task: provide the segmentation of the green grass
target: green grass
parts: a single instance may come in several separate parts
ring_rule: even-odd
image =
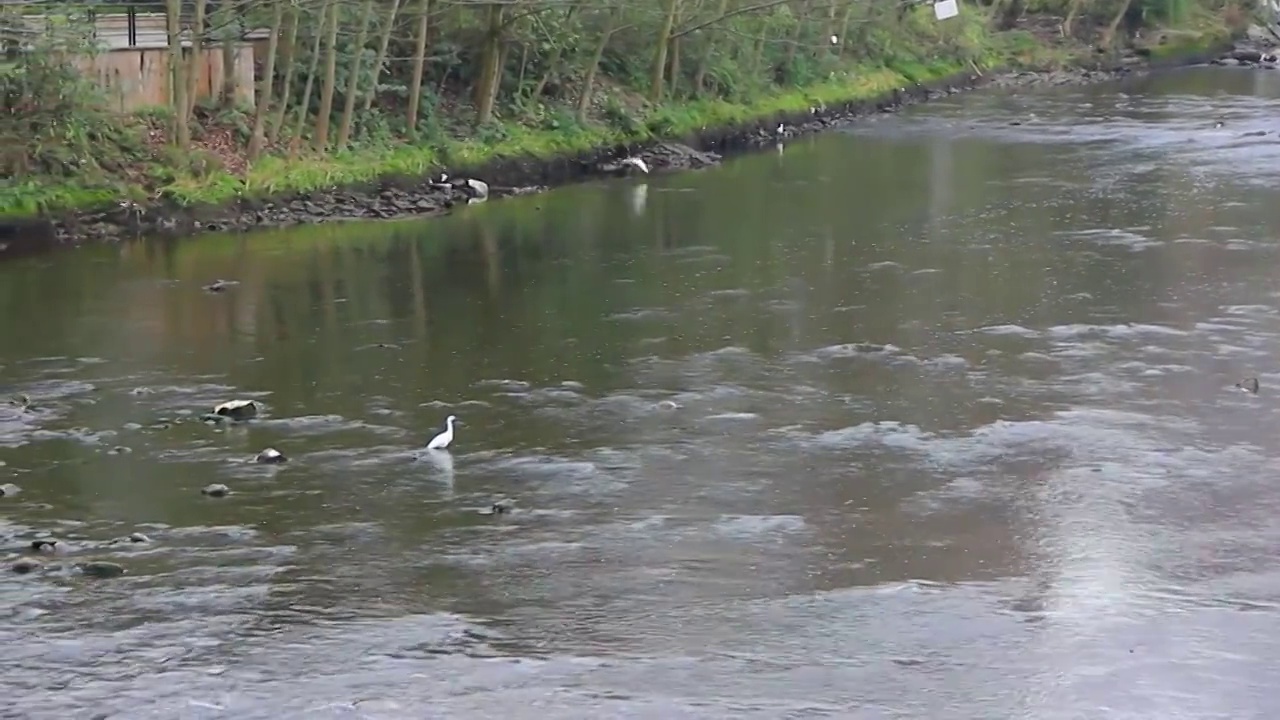
[[[577,126],[559,130],[533,130],[519,126],[503,127],[505,137],[491,142],[472,140],[447,140],[442,143],[417,146],[405,145],[293,159],[267,157],[254,164],[243,179],[219,172],[206,178],[182,177],[162,189],[162,195],[183,204],[221,204],[243,197],[261,197],[361,185],[389,177],[423,177],[447,167],[460,168],[475,167],[497,159],[524,157],[544,160],[583,152],[627,139],[621,134],[607,130]]]
[[[114,205],[131,196],[130,189],[124,187],[96,186],[29,180],[15,184],[8,184],[0,188],[0,220],[28,219],[59,210],[82,210],[103,209]]]
[[[422,177],[447,168],[474,168],[500,159],[523,158],[542,160],[573,155],[620,143],[682,137],[706,128],[737,127],[781,115],[807,111],[810,107],[831,105],[879,97],[912,80],[900,72],[883,68],[854,70],[820,84],[763,95],[741,104],[716,99],[661,106],[646,115],[642,126],[631,133],[605,127],[574,125],[557,129],[533,129],[520,126],[502,126],[499,140],[449,140],[434,145],[394,147],[291,160],[269,157],[257,162],[242,180],[220,172],[205,178],[183,177],[163,188],[162,195],[183,204],[221,204],[243,197],[261,197],[361,185],[389,177]],[[915,80],[926,81],[960,71],[960,65],[928,67]]]

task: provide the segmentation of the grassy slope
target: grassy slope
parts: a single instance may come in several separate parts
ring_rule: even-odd
[[[93,185],[30,180],[0,188],[0,218],[18,218],[111,206],[125,198],[163,197],[184,204],[224,204],[242,197],[260,197],[362,184],[387,176],[421,177],[445,168],[473,167],[498,158],[552,159],[626,142],[686,136],[701,129],[736,127],[782,115],[802,112],[813,106],[833,105],[879,97],[911,82],[928,82],[972,70],[968,61],[940,59],[932,62],[867,67],[858,65],[824,82],[800,88],[781,88],[743,103],[720,100],[702,100],[671,103],[649,110],[629,132],[598,123],[553,129],[534,129],[513,123],[504,127],[499,140],[488,142],[450,138],[415,146],[405,144],[290,160],[266,156],[241,176],[219,171],[201,177],[181,176],[159,186],[143,187],[137,180],[110,180]],[[973,62],[982,68],[1059,66],[1073,62],[1072,50],[1052,46],[1022,32],[991,35],[978,28],[974,31],[983,36],[981,56]],[[1196,51],[1221,39],[1218,30],[1198,30],[1178,33],[1151,54],[1166,57]]]

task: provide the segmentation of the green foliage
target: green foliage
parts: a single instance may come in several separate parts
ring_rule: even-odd
[[[121,201],[137,197],[124,187],[88,186],[74,182],[29,179],[10,180],[0,185],[0,219],[32,217],[65,208],[89,208],[111,206]]]
[[[45,34],[29,38],[28,51],[15,53],[13,59],[0,72],[0,93],[4,110],[0,117],[0,178],[61,177],[83,181],[117,172],[142,150],[125,119],[107,110],[100,92],[71,62],[72,52],[87,52],[90,47],[82,16],[70,13],[50,16]]]

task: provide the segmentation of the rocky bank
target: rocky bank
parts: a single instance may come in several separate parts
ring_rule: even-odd
[[[834,107],[815,107],[794,116],[769,118],[745,127],[709,128],[691,137],[605,148],[574,157],[547,160],[519,159],[503,160],[480,167],[450,171],[431,178],[388,178],[376,184],[259,200],[244,199],[230,205],[215,207],[185,207],[164,203],[145,205],[128,202],[104,212],[84,213],[0,227],[0,253],[14,244],[49,246],[150,236],[176,237],[216,231],[245,231],[340,220],[381,219],[440,214],[460,205],[544,190],[548,187],[615,175],[656,173],[700,169],[718,164],[725,155],[769,146],[793,137],[824,131],[875,113],[891,113],[910,105],[984,86],[1010,88],[1043,85],[1073,85],[1110,80],[1150,68],[1150,64],[1135,53],[1105,67],[957,76],[937,83],[900,88],[878,99],[853,102]],[[1252,35],[1213,62],[1224,64],[1274,66],[1274,53],[1262,48]],[[1191,58],[1179,63],[1201,62],[1210,58]]]
[[[1231,49],[1212,60],[1211,64],[1222,66],[1237,66],[1273,70],[1280,66],[1278,58],[1280,51],[1280,37],[1275,28],[1268,26],[1252,25],[1244,37],[1238,40]]]

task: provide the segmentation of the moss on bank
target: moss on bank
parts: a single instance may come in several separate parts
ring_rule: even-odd
[[[563,105],[548,104],[536,117],[514,112],[478,127],[466,121],[440,122],[425,140],[413,143],[385,135],[337,153],[289,153],[284,146],[236,169],[199,162],[165,144],[122,144],[112,159],[76,159],[88,163],[84,172],[56,176],[35,174],[0,185],[0,218],[14,219],[98,210],[125,202],[167,201],[183,205],[224,205],[243,198],[261,198],[366,184],[387,177],[423,177],[450,168],[473,168],[501,159],[549,160],[622,144],[687,137],[709,128],[734,128],[804,111],[882,97],[899,87],[939,80],[962,73],[1000,69],[1050,69],[1094,61],[1086,46],[1023,30],[990,32],[979,15],[972,14],[943,29],[921,22],[904,43],[927,39],[924,50],[896,53],[889,59],[874,63],[862,58],[827,71],[824,78],[790,85],[769,83],[728,97],[685,96],[656,104],[645,102],[636,90],[606,77],[597,109],[582,123]],[[1222,23],[1204,22],[1188,30],[1164,32],[1147,50],[1152,58],[1166,59],[1197,53],[1220,43],[1230,35]],[[165,124],[162,112],[120,119],[127,127],[154,138]],[[244,125],[244,119],[210,118],[209,126]],[[463,103],[458,103],[464,116],[472,111]]]

